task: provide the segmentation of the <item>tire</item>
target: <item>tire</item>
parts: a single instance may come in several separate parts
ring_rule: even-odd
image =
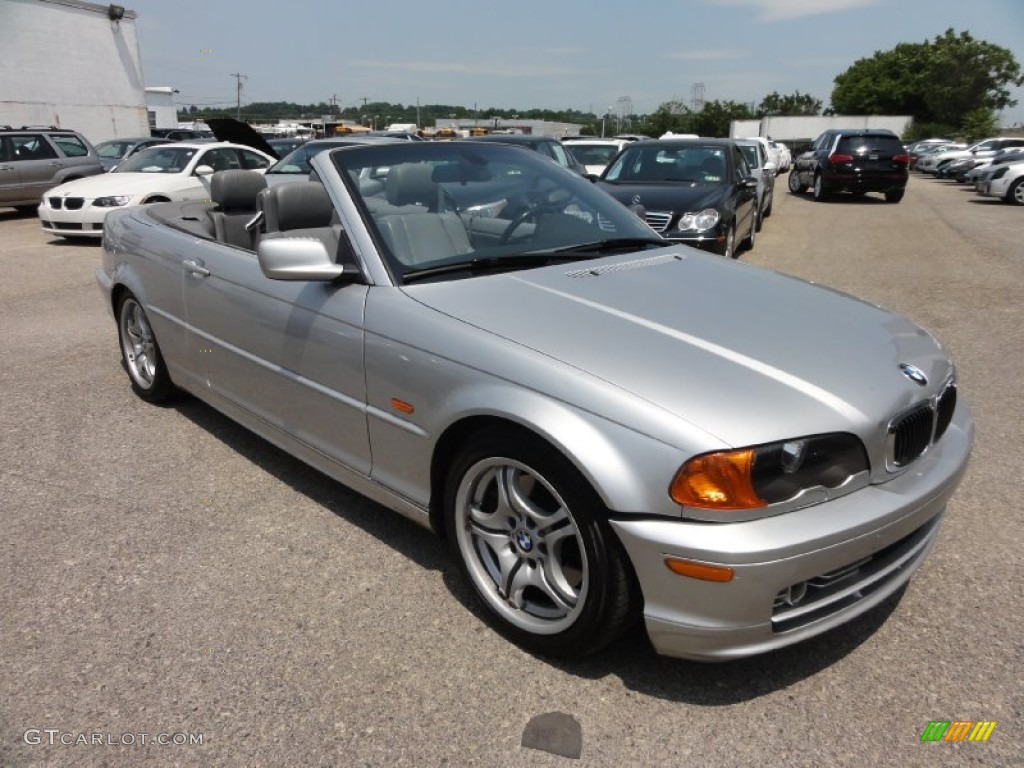
[[[447,538],[461,569],[483,607],[488,622],[509,639],[532,652],[555,657],[577,657],[593,653],[618,638],[633,622],[639,613],[639,590],[626,554],[604,518],[605,508],[591,486],[568,460],[549,444],[531,434],[510,430],[488,430],[471,437],[447,474],[444,496]]]
[[[755,210],[755,228],[757,232],[761,231],[763,226],[763,222],[765,215],[763,211],[759,208]]]
[[[118,335],[123,363],[133,390],[141,399],[153,403],[161,403],[172,399],[177,391],[171,380],[146,314],[138,300],[130,293],[126,293],[120,300],[117,307]]]
[[[747,236],[741,243],[742,250],[747,251],[753,250],[755,244],[756,234],[760,229],[760,215],[756,210],[753,215],[754,219]]]
[[[1018,205],[1024,205],[1024,176],[1014,181],[1010,186],[1004,199],[1007,202]]]
[[[730,222],[727,230],[725,250],[722,254],[725,258],[733,259],[737,258],[735,231],[735,222]]]
[[[768,205],[762,213],[762,220],[770,217],[773,209],[774,195],[772,195],[769,201]]]
[[[815,174],[812,194],[815,201],[821,202],[827,200],[827,194],[825,190],[822,175],[820,173]]]
[[[800,194],[806,191],[807,185],[802,183],[798,174],[795,169],[790,172],[788,179],[788,187],[790,192],[794,194]]]
[[[889,203],[898,203],[904,198],[905,190],[901,189],[899,190],[891,190],[884,193],[885,200]]]

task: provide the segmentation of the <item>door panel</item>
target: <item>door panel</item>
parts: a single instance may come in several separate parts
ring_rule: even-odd
[[[363,367],[363,315],[367,286],[278,281],[263,276],[254,253],[212,242],[187,257],[194,265],[186,268],[184,294],[193,356],[204,386],[259,418],[363,474],[369,474],[370,458],[365,409],[366,397]]]

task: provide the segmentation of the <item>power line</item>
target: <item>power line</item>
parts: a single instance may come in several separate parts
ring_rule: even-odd
[[[241,73],[233,73],[229,75],[236,78],[236,119],[241,120],[240,109],[241,103],[242,79],[248,79],[247,76]]]

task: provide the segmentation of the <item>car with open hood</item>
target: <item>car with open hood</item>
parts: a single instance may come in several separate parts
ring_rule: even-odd
[[[459,141],[376,144],[325,150],[309,160],[317,179],[266,187],[262,174],[237,169],[213,175],[220,202],[168,203],[115,210],[107,218],[98,284],[116,327],[127,383],[146,402],[164,402],[183,389],[306,463],[444,537],[484,620],[531,652],[569,658],[591,653],[613,642],[641,618],[658,653],[718,661],[785,647],[843,624],[897,593],[935,545],[947,502],[965,471],[973,439],[972,420],[948,354],[933,336],[903,317],[838,292],[705,252],[663,237],[591,182],[534,153],[497,143]],[[438,615],[464,609],[457,599],[437,605]],[[142,487],[133,501],[159,507]],[[706,144],[710,156],[734,144]],[[677,146],[659,143],[676,163]]]
[[[626,206],[633,206],[653,229],[668,240],[686,243],[733,259],[737,256],[739,247],[753,248],[759,221],[757,208],[759,183],[736,140],[689,138],[639,141],[627,146],[599,178],[598,185]]]

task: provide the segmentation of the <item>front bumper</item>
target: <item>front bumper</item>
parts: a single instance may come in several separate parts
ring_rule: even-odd
[[[115,208],[97,208],[91,205],[91,200],[86,200],[81,208],[76,210],[58,209],[53,208],[45,201],[38,206],[38,214],[42,230],[52,234],[85,237],[101,237],[103,233],[103,222],[107,213]]]
[[[660,235],[670,242],[682,244],[713,252],[721,255],[725,253],[727,242],[726,234],[706,233],[690,235],[682,234],[667,234],[663,231]]]
[[[720,661],[744,657],[791,645],[833,628],[869,610],[904,585],[934,545],[943,512],[966,468],[973,440],[973,422],[963,402],[944,438],[904,474],[884,484],[871,486],[837,499],[790,513],[743,523],[712,524],[660,519],[617,519],[610,521],[630,556],[644,595],[646,630],[658,654],[697,660]],[[732,568],[735,575],[730,582],[713,582],[678,576],[664,565],[667,556]]]

